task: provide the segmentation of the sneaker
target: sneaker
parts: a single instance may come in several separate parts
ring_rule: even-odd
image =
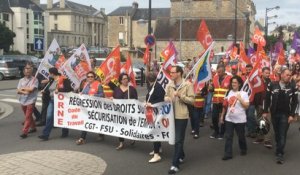
[[[77,146],[78,145],[82,145],[86,143],[85,140],[86,139],[80,138],[77,140],[76,141]]]
[[[265,140],[263,139],[256,139],[256,140],[252,142],[255,144],[260,144]]]
[[[284,162],[283,155],[279,154],[277,157],[277,159],[276,163],[279,164],[283,164]]]
[[[219,136],[218,134],[218,140],[223,140],[224,136],[224,134],[220,134]]]
[[[198,139],[199,137],[199,135],[198,134],[194,134],[193,137],[194,139]]]
[[[41,135],[37,137],[44,141],[47,141],[48,139],[49,138],[43,135]]]
[[[271,148],[273,147],[271,142],[269,141],[265,141],[264,144],[265,147],[269,149],[273,149]]]
[[[155,163],[160,161],[161,159],[161,157],[157,154],[155,154],[153,158],[148,161],[150,163]]]
[[[193,129],[190,134],[193,135],[195,134],[195,131]]]
[[[179,163],[182,163],[180,164],[184,163],[184,159],[183,158],[179,158]]]
[[[216,139],[218,135],[218,134],[214,132],[210,137],[212,139]]]
[[[171,166],[170,171],[169,169],[168,174],[174,174],[178,172],[179,172],[179,168],[174,166]]]
[[[19,136],[23,139],[27,138],[27,134],[24,134],[24,133]]]

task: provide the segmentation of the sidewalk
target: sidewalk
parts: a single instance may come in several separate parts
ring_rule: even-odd
[[[10,175],[16,175],[14,174],[23,175],[33,175],[31,174],[48,175],[56,174],[63,175],[77,175],[81,174],[90,175],[98,175],[103,174],[107,166],[106,162],[100,158],[90,154],[79,152],[64,150],[45,150],[43,151],[34,151],[20,152],[8,154],[0,155],[1,164],[0,165],[0,170],[1,174]]]

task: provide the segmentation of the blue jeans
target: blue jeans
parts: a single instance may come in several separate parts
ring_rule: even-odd
[[[174,152],[172,165],[178,167],[179,167],[180,161],[179,163],[179,159],[184,159],[185,155],[183,148],[184,145],[185,133],[188,121],[188,119],[175,119],[175,147]]]
[[[52,98],[49,102],[47,110],[46,123],[45,128],[43,130],[43,136],[49,137],[49,136],[54,125],[54,101]],[[63,128],[62,131],[62,136],[66,136],[68,135],[68,131],[70,131],[66,128]]]
[[[256,133],[257,123],[255,115],[255,110],[256,110],[254,105],[250,105],[246,112],[247,116],[247,128],[248,134],[251,133]]]
[[[287,132],[289,127],[288,120],[288,116],[285,114],[279,113],[275,113],[277,114],[271,114],[272,117],[271,118],[275,135],[276,147],[276,155],[280,155],[279,154],[283,155],[284,153],[284,149],[286,142]]]
[[[233,138],[234,130],[235,130],[238,137],[238,141],[241,152],[245,152],[247,151],[247,147],[245,133],[245,123],[234,123],[226,121],[225,122],[225,129],[226,127],[225,134],[225,139],[226,137],[225,146],[225,157],[232,157],[232,150]]]
[[[206,115],[211,112],[211,108],[212,98],[212,92],[208,92],[208,93],[205,100],[205,113]]]
[[[43,135],[47,137],[49,137],[50,134],[53,127],[54,119],[54,101],[52,98],[49,102],[47,110],[46,123],[45,128],[43,130]]]
[[[191,119],[192,130],[195,131],[195,134],[199,134],[199,127],[200,121],[203,122],[204,120],[204,115],[203,108],[200,108],[194,107],[193,113],[193,117]]]

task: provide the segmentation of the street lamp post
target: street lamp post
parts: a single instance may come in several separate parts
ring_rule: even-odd
[[[235,0],[235,14],[234,29],[234,44],[236,47],[237,41],[237,0]]]
[[[280,9],[280,6],[275,6],[277,7],[267,8],[266,7],[265,18],[265,39],[267,42],[268,30],[268,19],[272,17],[268,17],[267,13],[268,15],[268,11],[269,12],[275,9],[277,10]],[[273,16],[276,18],[277,16],[278,15]]]

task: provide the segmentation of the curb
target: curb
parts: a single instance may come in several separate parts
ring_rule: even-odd
[[[10,115],[13,111],[14,110],[12,106],[4,103],[0,101],[0,107],[1,105],[0,110],[0,120]]]

